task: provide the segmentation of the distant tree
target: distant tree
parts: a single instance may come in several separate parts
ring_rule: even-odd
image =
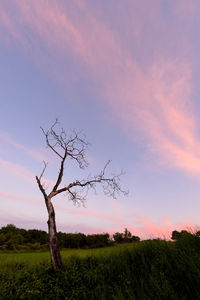
[[[196,234],[197,237],[200,237],[200,231],[197,231]]]
[[[120,243],[123,242],[123,233],[115,232],[117,233],[113,234],[113,238],[116,243]]]
[[[185,230],[181,230],[180,232],[175,230],[175,231],[172,232],[172,236],[171,239],[173,240],[177,240],[190,237],[191,235],[192,237],[192,233],[189,232]]]
[[[103,233],[105,234],[97,234],[87,235],[86,238],[86,245],[91,248],[104,247],[109,245],[109,234],[107,233]]]
[[[123,233],[116,232],[113,236],[114,241],[117,243],[123,243],[127,242],[125,243],[140,241],[140,238],[137,236],[133,236],[130,231],[126,228],[125,228]]]
[[[124,241],[129,242],[131,240],[132,236],[131,232],[126,228],[125,228],[123,236]]]
[[[86,245],[86,238],[85,234],[79,233],[65,233],[59,232],[58,231],[57,236],[59,240],[59,243],[60,247],[65,248],[80,248]]]
[[[172,233],[172,235],[171,239],[173,240],[177,240],[180,236],[181,235],[180,232],[176,231],[175,229]]]
[[[40,244],[47,244],[48,242],[48,236],[46,232],[41,230],[33,229],[31,229],[26,232],[26,241],[30,243],[40,242]]]
[[[139,242],[140,241],[140,237],[132,235],[131,240],[131,242]]]
[[[4,244],[6,242],[6,238],[7,239],[5,234],[4,233],[0,233],[0,249],[2,249]]]
[[[18,229],[17,229],[15,225],[11,224],[7,224],[7,225],[2,227],[0,231],[0,232],[5,234],[9,233],[13,233],[17,232]]]
[[[37,183],[40,190],[43,195],[48,213],[48,222],[49,244],[52,267],[56,271],[63,270],[63,265],[60,253],[59,245],[56,226],[55,213],[52,202],[52,198],[60,194],[65,192],[74,203],[84,203],[85,199],[84,193],[90,188],[94,189],[97,184],[102,184],[103,190],[107,196],[111,196],[115,198],[117,194],[121,193],[125,195],[128,193],[120,188],[120,176],[124,173],[122,172],[117,175],[113,175],[108,178],[105,174],[110,161],[106,163],[102,171],[98,175],[81,180],[76,180],[62,187],[60,187],[63,177],[66,159],[70,158],[77,163],[80,168],[83,169],[88,166],[85,154],[88,147],[88,143],[84,135],[80,132],[73,130],[69,136],[63,128],[58,132],[55,127],[59,124],[57,119],[50,129],[46,131],[41,127],[41,129],[45,137],[47,147],[60,159],[60,168],[57,179],[50,193],[47,192],[42,182],[42,178],[47,166],[47,162],[44,162],[44,167],[40,176],[36,176]]]

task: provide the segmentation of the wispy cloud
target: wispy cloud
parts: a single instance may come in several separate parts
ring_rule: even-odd
[[[169,220],[171,218],[163,217],[161,221],[157,221],[145,216],[133,215],[130,216],[128,212],[124,209],[120,217],[113,212],[113,214],[97,212],[95,209],[74,208],[70,208],[67,206],[62,205],[57,202],[56,207],[57,214],[61,217],[57,220],[59,230],[65,230],[68,232],[73,232],[78,231],[86,233],[97,233],[108,232],[112,234],[118,231],[123,232],[124,228],[128,228],[134,235],[137,235],[144,239],[149,238],[163,238],[170,239],[173,230],[182,230],[184,229],[189,230],[198,228],[190,222],[183,221],[179,223],[174,223]],[[12,222],[16,224],[20,223],[20,226],[27,228],[40,226],[42,228],[46,228],[45,225],[46,221],[44,219],[45,215],[39,218],[34,213],[31,217],[31,222],[27,217],[27,211],[20,212],[20,218],[12,212],[0,214],[2,226]],[[40,198],[34,198],[27,195],[22,195],[3,192],[0,192],[0,201],[7,199],[13,201],[13,205],[18,203],[22,203],[35,206],[45,206],[45,205]],[[85,225],[89,219],[91,222],[99,220],[104,222],[96,226]],[[70,214],[66,225],[65,223],[66,214]],[[72,219],[76,218],[77,220],[75,225]],[[115,210],[119,208],[114,203]],[[80,215],[81,219],[77,219]],[[62,214],[64,211],[64,218]],[[30,215],[30,209],[28,215]]]
[[[0,164],[1,168],[5,170],[7,172],[13,175],[14,176],[21,178],[26,181],[29,182],[33,183],[35,175],[33,175],[35,174],[23,166],[18,164],[13,163],[0,158]]]
[[[169,218],[165,217],[160,221],[153,220],[148,217],[133,216],[133,221],[137,222],[137,226],[129,228],[136,234],[144,238],[161,238],[170,239],[171,237],[172,231],[177,230],[188,230],[195,229],[197,225],[190,223],[192,222],[184,221],[177,223],[172,223]]]
[[[118,93],[122,93],[116,104],[116,97],[112,104],[119,117],[126,132],[131,138],[138,137],[137,130],[145,137],[148,142],[148,146],[147,150],[153,152],[156,156],[157,162],[174,168],[179,168],[190,174],[200,174],[200,159],[199,155],[200,143],[197,133],[197,121],[192,103],[191,94],[191,69],[188,63],[177,61],[157,63],[153,66],[147,75],[142,75],[138,72],[139,75],[135,82],[128,81],[120,86]],[[127,79],[131,77],[131,69],[129,75]]]
[[[9,174],[18,178],[22,179],[23,181],[31,183],[36,184],[35,176],[37,175],[33,173],[33,172],[26,167],[22,166],[22,165],[11,162],[0,158],[0,165],[3,170]],[[45,186],[45,188],[49,187],[50,189],[55,183],[55,182],[51,180],[44,177],[42,180],[42,182]]]
[[[23,145],[17,142],[8,134],[0,131],[0,140],[1,140],[5,143],[10,145],[17,149],[21,150],[28,155],[36,160],[42,162],[40,161],[45,160],[45,155],[41,154],[41,152],[35,150],[30,148],[26,147]]]
[[[144,239],[149,238],[163,238],[170,239],[173,230],[181,230],[185,229],[188,230],[195,229],[196,225],[188,221],[184,221],[177,223],[172,222],[169,217],[164,217],[160,220],[155,220],[146,216],[144,216],[133,214],[130,215],[130,212],[125,208],[121,212],[120,217],[118,210],[117,212],[118,207],[114,206],[115,210],[111,213],[104,213],[98,212],[94,209],[72,208],[58,204],[57,207],[57,211],[61,211],[66,213],[70,215],[68,222],[69,223],[72,216],[76,218],[79,216],[82,218],[77,222],[82,223],[81,219],[84,220],[96,220],[103,221],[99,232],[108,232],[112,234],[116,232],[123,232],[126,227],[133,233],[131,234],[137,235]],[[95,231],[97,227],[93,227],[93,231]]]
[[[143,51],[143,64],[124,46],[118,34],[107,22],[103,22],[97,14],[86,2],[76,1],[72,3],[51,2],[43,1],[38,2],[34,1],[23,1],[13,1],[12,6],[6,1],[2,1],[0,5],[1,22],[5,29],[0,35],[7,39],[7,34],[24,49],[49,72],[58,80],[63,82],[68,74],[58,62],[56,66],[51,58],[55,55],[61,57],[63,63],[70,58],[74,59],[74,68],[84,69],[84,75],[94,79],[98,83],[97,92],[102,92],[102,98],[116,116],[129,137],[137,141],[139,134],[145,139],[148,151],[154,154],[156,162],[168,167],[180,169],[190,174],[200,174],[200,159],[199,155],[200,143],[197,133],[197,117],[193,106],[192,93],[193,87],[191,83],[192,73],[192,63],[183,52],[176,54],[168,47],[156,55],[156,59],[143,50],[145,46],[153,49],[162,47],[158,44],[149,44],[142,44],[142,36],[146,33],[137,14],[143,14],[142,4],[132,4],[133,13],[135,17],[130,20],[130,27],[136,29],[130,37],[133,52]],[[158,27],[158,21],[164,29],[161,6],[156,2],[150,9],[149,20],[156,34]],[[174,26],[170,32],[169,38],[176,46],[180,50],[175,40]],[[185,5],[177,8],[181,16],[185,10]],[[41,44],[45,49],[45,56],[41,49]],[[189,47],[184,37],[183,44]],[[191,14],[195,11],[192,4]]]
[[[9,199],[16,198],[16,195],[3,192],[0,192],[0,197],[3,198],[8,198]]]

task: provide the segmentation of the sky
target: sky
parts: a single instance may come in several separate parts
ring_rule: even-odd
[[[199,227],[200,195],[200,104],[199,100],[200,88],[199,82],[200,78],[200,4],[198,0],[149,0],[100,0],[58,0],[29,0],[1,0],[0,5],[0,199],[0,227],[11,223],[22,228],[35,228],[47,230],[47,213],[44,201],[36,183],[35,176],[40,174],[43,167],[42,160],[49,161],[44,177],[45,185],[49,191],[58,174],[60,160],[45,146],[45,140],[40,128],[48,129],[57,118],[68,134],[73,128],[84,132],[90,145],[86,155],[90,164],[86,170],[80,170],[77,165],[66,161],[63,186],[76,179],[87,178],[88,174],[98,174],[109,159],[111,160],[107,175],[119,173],[122,168],[126,173],[121,178],[122,189],[129,190],[128,196],[119,195],[116,200],[104,195],[100,186],[94,194],[91,190],[87,196],[86,207],[76,206],[64,195],[52,199],[55,207],[58,231],[72,232],[95,233],[123,231],[127,227],[134,235],[138,235],[142,238],[160,237],[169,238],[172,231],[182,229],[195,230]]]

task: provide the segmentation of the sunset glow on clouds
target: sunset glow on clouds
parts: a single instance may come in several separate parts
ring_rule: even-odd
[[[126,166],[128,184],[134,183],[134,189],[130,186],[130,195],[127,200],[118,199],[119,205],[123,202],[123,209],[114,209],[108,214],[104,205],[97,207],[88,200],[88,208],[68,211],[66,202],[66,213],[80,219],[84,228],[103,228],[107,231],[122,230],[125,226],[140,234],[164,235],[175,228],[197,226],[197,212],[199,192],[196,187],[200,173],[200,150],[198,88],[199,71],[197,69],[199,58],[198,49],[200,41],[197,30],[198,14],[200,7],[198,1],[178,1],[168,2],[160,0],[144,1],[109,1],[95,2],[83,1],[22,1],[13,0],[11,4],[4,0],[0,4],[0,38],[2,53],[1,61],[6,61],[5,68],[7,77],[2,73],[3,83],[1,100],[4,112],[0,137],[1,148],[0,156],[1,174],[7,173],[4,184],[9,181],[9,174],[22,179],[22,185],[17,192],[23,195],[23,184],[28,181],[33,187],[30,197],[41,197],[34,182],[34,178],[45,155],[37,139],[40,133],[38,129],[41,124],[51,124],[51,118],[59,116],[66,127],[88,128],[85,135],[95,137],[91,144],[98,145],[92,159],[101,165],[104,157],[112,158],[116,169]],[[152,190],[159,190],[158,195],[135,200],[134,190],[138,188],[138,195],[144,197],[143,190],[148,190],[147,172],[152,172]],[[173,199],[169,194],[168,188],[163,185],[159,172],[165,175],[171,189],[176,191]],[[7,193],[7,186],[0,189],[1,200],[6,195],[15,194],[15,190]],[[14,76],[14,61],[19,63],[20,76]],[[143,211],[147,201],[151,201],[154,208],[153,214],[147,208]],[[183,209],[176,212],[173,203],[181,204]],[[52,172],[48,178],[46,182],[53,184]],[[31,122],[24,128],[22,122],[27,119]],[[140,217],[130,218],[129,210]],[[96,225],[95,218],[102,221],[102,226]],[[4,147],[9,147],[9,153],[2,152]],[[176,182],[181,182],[181,187],[178,192]],[[75,224],[70,216],[67,224]],[[9,101],[15,105],[15,112],[12,105],[6,106]],[[63,225],[63,213],[59,220]],[[15,92],[9,99],[12,88]],[[104,138],[99,145],[99,136]],[[27,76],[32,79],[26,83]],[[142,179],[136,179],[139,173]],[[22,152],[27,156],[25,161]],[[4,121],[9,119],[9,125]],[[96,171],[91,165],[91,171]],[[164,200],[159,199],[160,194]],[[187,216],[188,206],[190,211]],[[173,215],[168,215],[171,210]]]

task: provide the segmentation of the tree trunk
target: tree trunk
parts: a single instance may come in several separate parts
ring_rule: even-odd
[[[48,209],[48,214],[49,218],[47,223],[48,223],[49,242],[50,253],[52,268],[53,266],[54,271],[60,271],[64,270],[64,266],[63,265],[61,256],[60,252],[59,243],[57,235],[54,207],[53,206],[50,198],[49,197],[47,202],[46,200],[47,211]]]

